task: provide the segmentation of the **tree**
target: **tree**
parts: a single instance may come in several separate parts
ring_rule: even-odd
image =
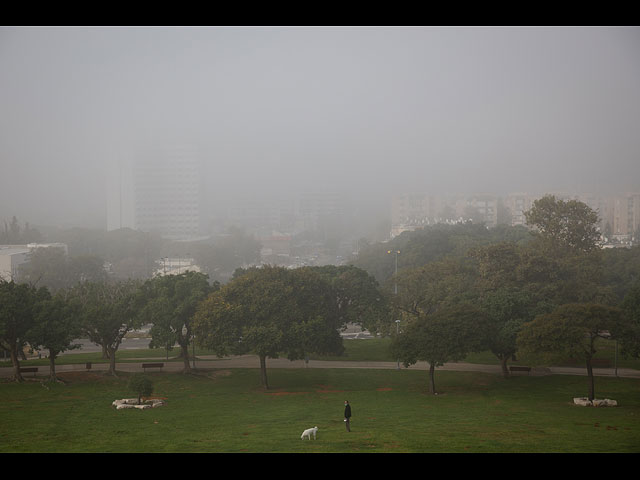
[[[45,288],[37,289],[33,286],[28,284],[18,284],[0,279],[0,346],[9,352],[14,368],[14,380],[20,382],[24,381],[20,371],[19,356],[27,342],[28,332],[36,323],[38,302],[48,297],[49,293]]]
[[[261,244],[256,240],[254,236],[246,234],[242,229],[236,228],[230,228],[228,234],[217,240],[214,243],[202,242],[195,244],[193,250],[195,260],[209,276],[213,280],[224,281],[237,268],[253,264],[258,263],[260,259]]]
[[[425,315],[420,315],[403,327],[402,333],[393,338],[391,350],[394,355],[407,366],[421,360],[429,362],[429,381],[431,394],[437,394],[435,387],[435,368],[447,362],[460,360],[473,351],[478,351],[484,347],[485,335],[487,323],[486,316],[482,310],[475,306],[468,304],[460,304],[442,308],[433,314]]]
[[[35,325],[28,331],[27,338],[32,348],[49,350],[50,370],[50,377],[52,381],[57,381],[55,363],[58,355],[67,350],[78,348],[80,344],[72,344],[73,340],[78,338],[81,333],[81,323],[79,305],[61,292],[52,297],[48,296],[39,302],[37,312]]]
[[[547,195],[533,202],[532,209],[524,213],[527,224],[537,227],[540,235],[552,248],[564,250],[569,249],[584,252],[590,252],[599,248],[600,234],[597,227],[598,214],[582,202],[575,200],[564,201],[552,195]]]
[[[141,404],[141,400],[142,396],[150,396],[153,392],[153,383],[145,374],[136,373],[130,377],[128,384],[128,388],[137,395],[138,399],[138,404]]]
[[[93,256],[82,256],[70,257],[59,247],[37,248],[29,254],[29,261],[21,269],[21,277],[23,281],[46,287],[53,292],[58,290],[69,289],[78,283],[87,281],[92,282],[101,282],[106,280],[107,276],[101,258]]]
[[[148,323],[153,323],[151,330],[152,340],[149,347],[153,348],[173,346],[176,342],[180,347],[184,365],[183,373],[189,373],[191,369],[189,362],[190,358],[188,350],[193,338],[192,321],[198,305],[214,288],[209,283],[207,275],[195,272],[187,272],[179,275],[171,275],[156,277],[146,282],[141,290],[141,294],[144,298],[145,305],[142,311],[142,319]]]
[[[82,330],[93,343],[102,347],[104,353],[110,360],[108,373],[115,376],[115,369],[116,353],[123,339],[128,332],[140,326],[140,312],[144,304],[138,290],[140,284],[132,279],[128,281],[111,283],[87,283],[78,285],[74,290],[74,294],[81,306],[82,324]]]
[[[508,361],[516,356],[517,348],[516,340],[518,332],[525,321],[532,319],[535,311],[536,296],[529,287],[528,283],[522,281],[520,270],[522,262],[521,247],[509,242],[501,242],[496,244],[486,246],[475,249],[471,252],[471,256],[477,260],[477,280],[474,286],[477,293],[477,303],[487,313],[489,326],[487,338],[488,347],[491,351],[500,361],[502,372],[505,379],[509,377]]]
[[[3,231],[0,231],[0,244],[24,244],[42,241],[42,234],[37,229],[30,227],[29,223],[25,222],[24,229],[21,230],[18,220],[14,215],[9,225],[5,222]]]
[[[338,331],[339,319],[336,314],[335,295],[330,286],[320,275],[310,270],[289,270],[283,267],[265,266],[244,271],[211,295],[200,305],[195,316],[193,328],[199,344],[214,351],[219,355],[255,353],[260,359],[261,382],[264,388],[269,389],[266,367],[266,358],[276,358],[285,353],[290,360],[302,359],[307,352],[340,354],[343,350],[342,341]]]
[[[365,271],[355,266],[338,266],[329,265],[320,267],[305,267],[321,275],[332,288],[335,295],[335,302],[337,306],[338,322],[340,327],[350,324],[356,324],[374,334],[387,329],[391,313],[387,296],[382,292],[376,279]],[[297,270],[304,271],[304,268]]]
[[[562,360],[568,357],[585,359],[589,383],[589,391],[588,396],[591,401],[595,398],[594,381],[592,362],[593,358],[596,353],[596,339],[601,338],[623,338],[629,330],[625,322],[620,309],[606,305],[591,303],[575,303],[562,305],[550,313],[538,316],[533,320],[525,324],[518,335],[517,341],[519,349],[524,355],[540,355],[548,361]]]
[[[637,280],[631,287],[625,296],[621,305],[622,310],[629,329],[628,333],[620,338],[623,354],[635,357],[640,357],[640,280]]]

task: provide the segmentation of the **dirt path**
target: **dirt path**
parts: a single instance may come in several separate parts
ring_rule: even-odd
[[[398,369],[397,362],[331,361],[312,360],[307,363],[303,360],[291,361],[285,358],[267,360],[267,368],[303,368]],[[259,361],[256,356],[247,355],[220,359],[214,356],[203,356],[196,359],[196,369],[259,368]],[[449,363],[437,368],[437,370],[462,371],[473,371],[501,375],[500,365],[483,365],[467,363]],[[556,374],[565,375],[586,375],[586,368],[552,367],[550,368],[533,368],[530,373],[518,373],[513,375],[532,375],[536,376]],[[183,363],[173,361],[165,362],[155,357],[152,361],[165,363],[162,369],[151,369],[147,371],[183,371]],[[134,363],[117,363],[116,370],[130,372],[143,371],[141,364],[146,360],[139,359]],[[72,365],[56,365],[56,371],[60,373],[70,371],[86,371],[85,363]],[[640,378],[640,370],[617,368],[617,377]],[[597,376],[616,376],[614,368],[596,368],[593,373]],[[12,366],[0,367],[0,377],[10,377],[14,374]],[[428,363],[420,362],[407,368],[410,370],[428,370]],[[37,377],[46,376],[50,373],[48,365],[38,366]],[[108,364],[95,364],[91,366],[91,371],[104,371],[108,370]],[[24,373],[27,378],[35,373]],[[401,364],[400,369],[406,369]]]

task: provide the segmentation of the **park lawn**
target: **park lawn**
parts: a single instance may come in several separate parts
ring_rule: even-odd
[[[255,453],[460,452],[640,452],[640,379],[606,377],[596,379],[596,397],[617,399],[619,406],[598,408],[573,406],[572,397],[587,395],[586,377],[576,376],[520,376],[506,380],[497,375],[443,371],[435,373],[439,396],[428,395],[426,372],[411,370],[327,369],[269,369],[270,390],[260,388],[258,369],[216,369],[189,375],[156,372],[149,374],[155,385],[153,396],[166,399],[166,406],[145,410],[114,410],[112,400],[134,396],[127,388],[128,373],[119,373],[118,379],[101,373],[76,372],[60,374],[67,384],[51,384],[35,378],[22,383],[0,382],[0,452],[251,452]],[[344,399],[349,399],[353,409],[352,432],[346,433],[342,416]],[[319,426],[317,441],[300,440],[301,431],[312,426]]]

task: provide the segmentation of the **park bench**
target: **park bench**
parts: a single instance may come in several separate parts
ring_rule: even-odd
[[[144,363],[143,362],[142,367],[146,374],[146,369],[149,368],[162,368],[164,365],[164,363]]]
[[[86,369],[89,370],[92,368],[92,363],[90,362],[86,362]]]
[[[525,372],[529,373],[531,371],[531,367],[527,366],[510,366],[509,369],[512,372]]]
[[[35,372],[39,371],[38,370],[38,367],[21,367],[20,369],[20,373],[26,373],[33,372],[35,377]]]

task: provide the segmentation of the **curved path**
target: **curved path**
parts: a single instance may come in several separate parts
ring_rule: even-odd
[[[307,363],[303,360],[291,361],[285,358],[267,359],[267,368],[333,368],[398,369],[398,362],[340,361],[311,360]],[[259,368],[258,356],[246,355],[242,356],[219,358],[212,356],[199,356],[196,360],[196,369],[255,368]],[[160,371],[178,372],[184,370],[183,361],[164,361],[158,358],[144,360],[144,358],[132,363],[116,363],[116,370],[130,372],[144,371],[141,366],[143,362],[161,362],[165,364]],[[499,365],[485,365],[455,362],[439,367],[435,370],[466,371],[473,371],[501,375],[501,369]],[[586,368],[556,367],[548,368],[532,368],[530,375],[535,376],[556,374],[565,375],[586,375]],[[56,372],[60,373],[72,371],[86,371],[85,364],[73,364],[71,365],[56,365]],[[640,370],[617,368],[617,377],[640,378]],[[594,368],[594,376],[616,376],[616,371],[612,368]],[[13,366],[0,367],[0,377],[13,377]],[[428,364],[424,361],[406,368],[412,370],[428,370]],[[90,371],[106,371],[109,366],[105,363],[94,363]],[[49,365],[40,365],[36,376],[49,376]],[[35,373],[24,373],[25,379]],[[150,373],[161,369],[148,369]],[[514,375],[529,375],[526,373],[515,373]],[[401,364],[400,369],[406,369]]]

